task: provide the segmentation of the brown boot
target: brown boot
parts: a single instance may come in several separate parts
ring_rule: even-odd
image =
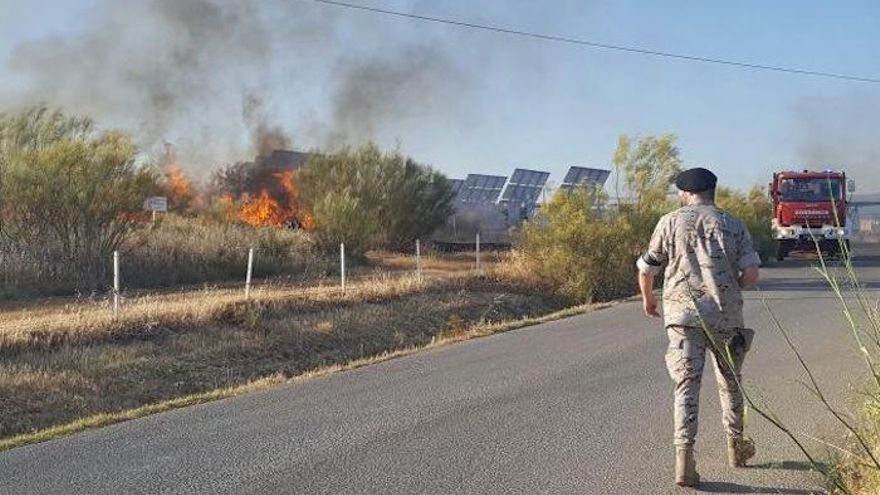
[[[700,481],[700,477],[695,468],[694,452],[692,447],[676,447],[676,460],[675,483],[680,486],[694,487]]]
[[[728,437],[728,459],[730,467],[745,467],[747,461],[755,455],[756,451],[754,443],[751,439],[744,438],[741,436],[737,436],[733,437]]]

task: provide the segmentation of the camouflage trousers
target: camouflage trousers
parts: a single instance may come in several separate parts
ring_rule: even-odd
[[[698,427],[698,414],[701,383],[707,350],[713,361],[716,379],[718,386],[722,411],[722,420],[725,431],[730,436],[742,436],[743,430],[744,398],[737,384],[740,378],[741,367],[745,356],[751,345],[754,332],[748,329],[711,330],[711,341],[702,328],[693,327],[669,326],[667,330],[669,345],[666,355],[667,369],[674,383],[674,445],[679,446],[689,446],[695,443]],[[728,357],[732,358],[732,367],[729,361]]]

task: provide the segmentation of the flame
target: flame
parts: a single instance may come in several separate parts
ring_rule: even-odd
[[[250,198],[243,201],[241,207],[239,214],[239,219],[253,226],[284,226],[290,219],[290,212],[270,196],[265,188],[256,198]]]
[[[284,171],[273,174],[276,179],[284,190],[284,192],[288,199],[288,206],[290,206],[292,210],[295,210],[299,199],[298,187],[296,183],[296,172],[291,170],[289,171]]]
[[[165,154],[163,159],[167,172],[164,187],[170,210],[189,210],[194,199],[198,200],[190,180],[184,174],[179,164],[176,153],[176,147],[171,143],[165,143]]]
[[[302,228],[308,230],[314,229],[315,223],[313,216],[301,206],[299,194],[299,189],[297,181],[297,171],[292,170],[279,172],[274,175],[277,180],[283,189],[287,200],[287,209],[290,216],[289,220],[294,221]]]
[[[194,197],[193,189],[191,183],[176,163],[173,163],[168,166],[168,170],[166,188],[166,193],[170,207],[173,209],[183,209],[187,208]]]
[[[259,195],[253,195],[246,193],[237,198],[228,194],[217,197],[212,201],[212,209],[215,217],[229,222],[240,221],[255,227],[291,227],[307,229],[315,229],[314,217],[301,206],[297,177],[297,171],[280,171],[271,175],[275,182],[267,185],[261,189]]]

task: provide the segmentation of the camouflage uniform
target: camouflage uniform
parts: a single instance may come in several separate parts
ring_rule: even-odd
[[[657,274],[666,265],[663,293],[663,311],[669,342],[666,358],[667,367],[674,384],[675,431],[674,442],[677,446],[692,446],[696,440],[700,387],[707,348],[714,363],[722,407],[723,423],[728,436],[740,436],[743,429],[743,396],[737,384],[743,359],[751,344],[754,331],[743,328],[743,301],[738,281],[740,271],[760,263],[747,228],[743,223],[710,203],[683,207],[661,218],[651,239],[648,250],[638,261],[639,268],[643,273]],[[728,349],[734,365],[728,366]]]

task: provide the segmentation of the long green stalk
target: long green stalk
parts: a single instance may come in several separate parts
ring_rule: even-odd
[[[793,432],[770,409],[766,410],[757,404],[743,385],[739,377],[735,371],[736,367],[728,344],[723,350],[716,341],[698,308],[692,289],[688,286],[692,304],[697,315],[704,335],[718,356],[722,356],[725,366],[728,366],[738,388],[749,406],[758,414],[788,437],[796,446],[808,461],[813,469],[846,494],[850,493],[846,486],[833,477],[831,472],[820,465]]]
[[[783,337],[789,348],[793,352],[802,368],[806,373],[812,386],[812,390],[816,396],[830,413],[856,438],[862,448],[872,461],[874,469],[880,470],[880,461],[878,461],[863,435],[832,406],[822,391],[812,371],[806,363],[797,347],[795,345],[766,300],[762,300],[764,306],[771,318],[774,325]]]

